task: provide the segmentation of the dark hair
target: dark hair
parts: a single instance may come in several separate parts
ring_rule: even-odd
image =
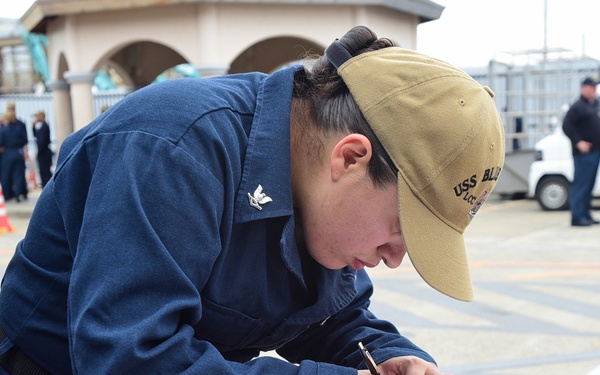
[[[293,96],[305,103],[312,118],[315,129],[307,129],[306,125],[300,129],[304,145],[316,149],[308,150],[310,155],[314,150],[320,157],[323,147],[321,135],[335,133],[357,133],[366,136],[372,144],[373,154],[368,167],[369,174],[375,185],[381,187],[396,181],[396,174],[386,161],[389,157],[367,122],[344,82],[326,56],[322,56],[316,59],[308,60],[304,67],[295,74]],[[356,26],[339,39],[339,43],[353,56],[387,47],[394,46],[390,40],[385,38],[378,38],[376,34],[368,28],[363,26]]]

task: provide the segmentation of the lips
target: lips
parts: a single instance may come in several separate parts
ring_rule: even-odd
[[[355,258],[352,264],[352,267],[356,270],[360,270],[364,268],[365,267],[372,268],[377,266],[377,264],[367,263]]]
[[[362,270],[366,265],[366,264],[359,260],[355,258],[353,262],[352,263],[352,267],[356,270]]]

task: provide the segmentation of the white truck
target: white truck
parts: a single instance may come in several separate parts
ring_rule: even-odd
[[[569,205],[568,197],[569,185],[573,178],[574,170],[571,145],[570,141],[562,130],[562,127],[558,126],[553,133],[543,138],[535,144],[535,159],[530,166],[528,176],[528,196],[536,199],[543,210],[551,211],[568,209]],[[593,189],[593,196],[600,198],[600,169]]]

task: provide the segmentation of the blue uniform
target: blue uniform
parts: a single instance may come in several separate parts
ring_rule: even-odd
[[[360,340],[377,348],[371,352],[377,361],[400,355],[415,355],[433,362],[427,354],[397,332],[390,323],[377,319],[367,308],[373,287],[365,271],[324,269],[297,250],[294,234],[294,214],[291,191],[289,125],[294,67],[269,75],[257,73],[206,79],[185,79],[164,82],[136,91],[63,143],[56,172],[41,194],[27,232],[7,270],[0,296],[0,324],[11,338],[0,345],[0,354],[14,343],[38,363],[56,373],[106,374],[121,373],[170,374],[354,374],[361,361],[356,344]],[[261,351],[274,350],[293,363],[265,357],[251,360]],[[270,203],[256,195],[259,184]]]
[[[5,126],[0,129],[0,146],[3,150],[1,161],[1,180],[5,199],[9,200],[15,197],[18,198],[21,194],[26,195],[26,191],[23,190],[23,186],[26,186],[25,173],[25,164],[23,152],[23,148],[27,143],[27,135],[23,123],[19,121],[15,121]]]
[[[588,220],[592,220],[591,212],[592,206],[593,191],[600,163],[600,104],[597,99],[591,103],[582,95],[569,109],[563,121],[563,129],[565,133],[571,141],[574,165],[574,177],[569,189],[569,202],[572,222],[579,222]],[[583,140],[591,143],[591,149],[588,153],[583,153],[577,148],[577,143]]]
[[[53,154],[52,150],[50,148],[51,141],[50,136],[50,128],[46,121],[39,121],[34,124],[33,130],[33,134],[36,139],[37,153],[36,157],[38,164],[38,168],[41,180],[41,186],[44,187],[48,182],[52,174],[51,170]]]

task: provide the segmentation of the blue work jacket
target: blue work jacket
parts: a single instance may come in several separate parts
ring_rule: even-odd
[[[9,336],[0,346],[0,354],[14,344],[54,374],[322,374],[354,374],[362,362],[356,344],[360,340],[371,349],[377,362],[398,355],[415,355],[433,362],[427,354],[397,332],[389,322],[378,320],[368,309],[372,285],[365,272],[351,269],[331,270],[304,260],[295,243],[290,167],[290,118],[292,83],[297,66],[269,75],[254,73],[206,79],[183,79],[164,82],[135,91],[63,143],[56,172],[41,194],[27,232],[8,267],[0,294],[0,323]],[[274,349],[289,361],[256,355]],[[259,192],[273,200],[265,203]]]

